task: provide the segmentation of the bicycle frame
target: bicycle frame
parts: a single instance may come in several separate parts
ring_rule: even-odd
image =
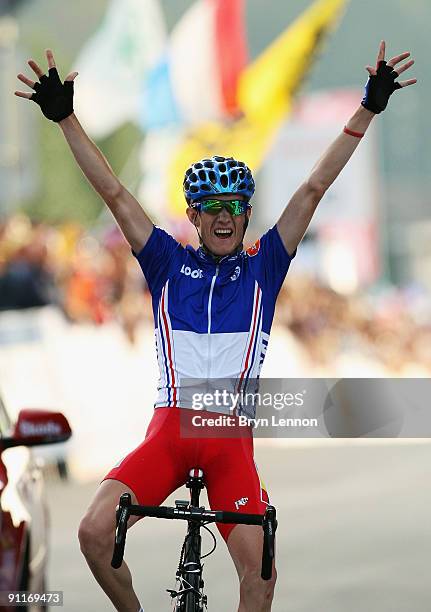
[[[132,505],[130,493],[122,494],[116,513],[117,526],[111,567],[117,569],[121,566],[123,558],[126,538],[128,517],[133,516],[150,516],[158,518],[188,520],[188,529],[181,552],[180,561],[176,574],[179,590],[167,589],[174,601],[173,612],[204,612],[207,608],[207,599],[203,592],[204,582],[202,578],[201,549],[201,540],[200,529],[206,524],[216,522],[225,523],[261,525],[264,533],[261,578],[268,581],[272,575],[272,566],[274,555],[275,532],[277,527],[276,512],[275,507],[268,505],[264,515],[239,513],[235,512],[205,510],[203,506],[199,507],[200,492],[205,487],[203,471],[199,468],[192,468],[189,472],[189,477],[185,486],[190,489],[190,502],[176,499],[174,507]]]
[[[167,590],[175,601],[173,610],[176,612],[203,612],[207,605],[207,597],[203,594],[204,582],[202,578],[203,565],[201,563],[201,546],[200,523],[189,519],[187,532],[186,536],[180,557],[180,561],[176,575],[180,590]],[[204,488],[203,473],[201,469],[196,468],[190,471],[188,479],[185,486],[190,489],[190,505],[187,501],[175,500],[176,507],[185,509],[189,507],[199,508],[200,491]]]

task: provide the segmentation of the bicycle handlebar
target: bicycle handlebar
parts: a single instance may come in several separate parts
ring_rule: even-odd
[[[213,511],[191,506],[185,507],[150,506],[132,505],[130,493],[125,493],[121,496],[116,515],[117,523],[113,555],[111,565],[114,569],[118,569],[122,564],[124,553],[128,520],[130,516],[144,516],[168,519],[174,519],[209,523],[212,522],[255,525],[262,525],[264,533],[261,576],[265,580],[270,580],[272,573],[272,563],[275,551],[274,544],[275,532],[277,527],[276,512],[275,507],[268,505],[264,515],[239,513],[224,511]]]
[[[246,514],[222,511],[213,511],[195,507],[181,508],[162,506],[157,507],[151,506],[129,505],[129,516],[155,517],[158,518],[184,520],[195,520],[209,522],[229,523],[262,525],[263,521],[263,515],[255,514]]]

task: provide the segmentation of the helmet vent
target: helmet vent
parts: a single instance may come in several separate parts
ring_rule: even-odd
[[[200,179],[203,181],[205,181],[207,178],[206,172],[204,170],[200,170],[198,174]]]
[[[228,177],[224,174],[220,177],[220,181],[223,188],[226,188],[228,185]]]

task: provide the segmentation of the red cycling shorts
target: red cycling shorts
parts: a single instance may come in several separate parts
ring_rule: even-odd
[[[258,473],[253,454],[253,440],[251,428],[244,435],[244,426],[238,437],[203,437],[203,435],[188,437],[180,427],[180,417],[196,415],[196,411],[182,408],[163,407],[156,409],[147,430],[144,441],[110,470],[103,480],[112,479],[120,481],[133,491],[140,505],[161,505],[167,497],[186,482],[191,468],[199,468],[203,470],[209,503],[212,510],[221,510],[248,513],[263,514],[269,501],[268,495]],[[216,524],[225,542],[235,524]],[[215,417],[219,415],[211,413],[200,413]]]

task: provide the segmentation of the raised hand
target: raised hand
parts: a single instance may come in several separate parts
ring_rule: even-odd
[[[362,103],[364,107],[372,112],[377,114],[383,111],[386,107],[390,97],[394,91],[414,84],[418,81],[415,78],[403,81],[396,81],[400,74],[409,69],[414,63],[413,58],[395,69],[395,66],[410,56],[410,52],[405,52],[393,57],[386,63],[385,56],[386,46],[385,41],[381,41],[375,68],[367,65],[366,69],[369,73],[369,77],[365,89],[365,94]]]
[[[61,121],[73,113],[73,82],[78,73],[73,71],[67,76],[64,83],[61,82],[56,66],[53,54],[51,50],[46,50],[46,55],[48,66],[48,74],[45,74],[37,63],[32,59],[27,62],[37,76],[39,80],[35,82],[22,74],[18,74],[17,78],[26,85],[35,91],[32,93],[19,91],[15,91],[16,96],[32,100],[40,106],[43,113],[47,118],[55,122]]]

